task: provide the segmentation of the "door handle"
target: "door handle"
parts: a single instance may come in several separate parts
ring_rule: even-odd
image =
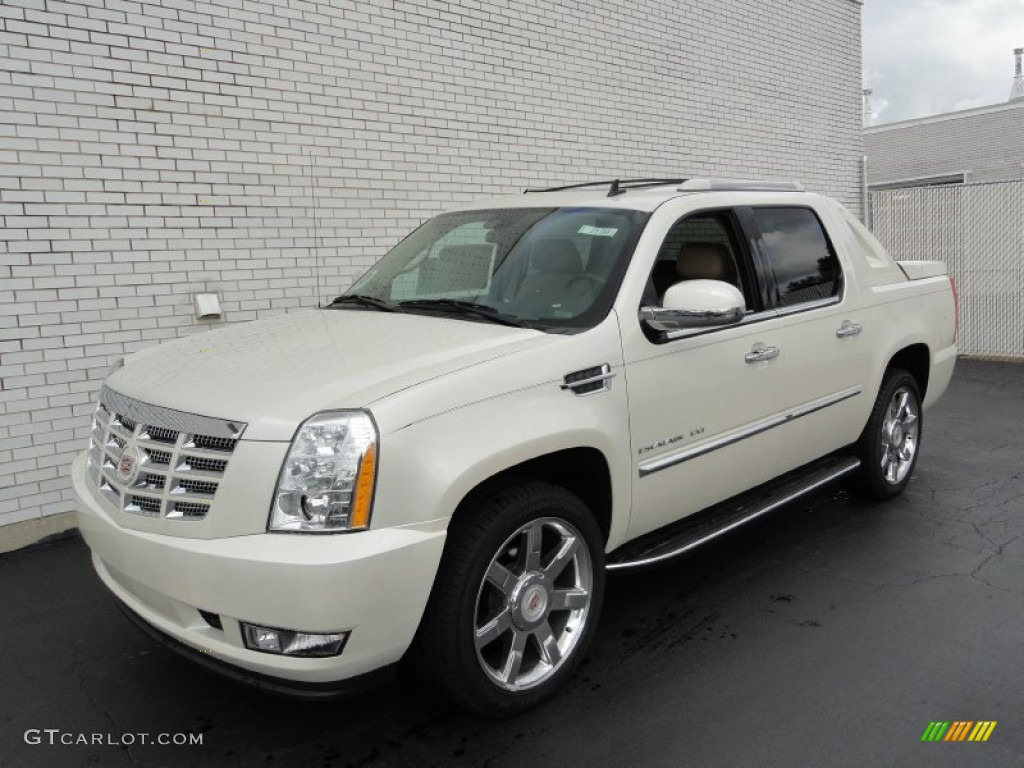
[[[748,363],[755,363],[770,360],[776,358],[780,355],[780,350],[778,347],[770,346],[756,345],[750,352],[745,355],[745,361]]]
[[[836,337],[841,338],[852,337],[860,334],[863,330],[860,324],[848,321],[844,321],[838,330],[836,330]]]

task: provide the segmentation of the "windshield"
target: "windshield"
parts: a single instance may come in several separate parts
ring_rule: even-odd
[[[584,328],[593,326],[607,315],[633,248],[648,214],[636,211],[592,208],[514,208],[450,213],[433,217],[392,249],[345,293],[350,307],[385,302],[400,311],[440,311],[475,320],[493,318],[543,328]],[[362,296],[361,305],[351,300]]]

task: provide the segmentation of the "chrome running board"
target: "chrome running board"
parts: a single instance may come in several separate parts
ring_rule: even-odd
[[[859,459],[845,456],[833,456],[791,472],[750,491],[625,544],[608,555],[606,567],[609,571],[653,565],[683,554],[755,519],[795,500],[854,471],[861,465]]]

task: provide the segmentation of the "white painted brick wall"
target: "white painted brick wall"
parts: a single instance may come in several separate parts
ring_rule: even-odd
[[[228,323],[279,313],[337,294],[400,237],[430,214],[473,197],[594,178],[693,175],[794,177],[857,208],[860,135],[860,2],[854,0],[663,0],[639,4],[622,0],[452,0],[263,0],[87,0],[0,0],[0,525],[71,509],[66,477],[71,459],[86,443],[93,400],[106,369],[118,357],[158,341],[207,328],[192,319],[191,293],[219,290]]]

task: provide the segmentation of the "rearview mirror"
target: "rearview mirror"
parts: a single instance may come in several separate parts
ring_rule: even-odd
[[[697,279],[679,282],[669,288],[664,295],[661,307],[643,307],[640,311],[640,318],[646,325],[655,330],[665,332],[689,329],[700,329],[732,325],[741,321],[745,313],[745,300],[742,294],[735,286],[721,281]]]

